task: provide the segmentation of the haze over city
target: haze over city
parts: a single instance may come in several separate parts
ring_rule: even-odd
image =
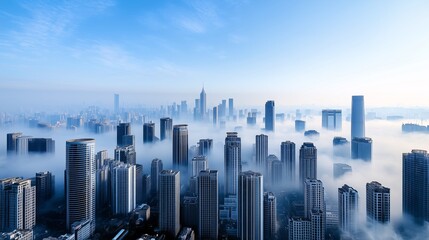
[[[421,0],[401,1],[280,1],[260,2],[243,0],[197,1],[0,1],[0,240],[23,239],[265,239],[327,240],[332,239],[428,239],[429,235],[429,108],[426,86],[429,73],[429,2]]]

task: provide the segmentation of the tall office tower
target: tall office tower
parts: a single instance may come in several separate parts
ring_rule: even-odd
[[[291,217],[288,222],[288,226],[289,230],[288,231],[289,240],[307,240],[311,239],[311,225],[312,225],[310,220],[297,217]]]
[[[372,159],[372,144],[373,142],[371,138],[365,137],[363,138],[353,138],[352,143],[351,155],[352,159],[360,159],[366,161],[371,161]]]
[[[183,100],[182,102],[181,100],[180,111],[180,117],[186,117],[188,112],[187,101]]]
[[[7,136],[7,153],[9,154],[13,153],[14,155],[16,152],[16,140],[17,138],[22,136],[22,133],[8,133]]]
[[[96,157],[96,169],[101,169],[105,164],[105,162],[108,158],[108,152],[107,150],[104,150],[97,152]]]
[[[304,185],[304,181],[308,178],[313,179],[317,179],[317,150],[313,143],[306,142],[301,146],[300,150],[299,161],[299,184],[301,187]]]
[[[71,225],[75,222],[85,220],[91,220],[91,233],[93,233],[95,229],[96,197],[96,173],[95,150],[95,140],[87,138],[88,139],[73,139],[66,142],[66,174],[65,178],[66,210],[66,226],[68,230],[71,230]]]
[[[210,155],[213,145],[213,139],[200,139],[198,145],[198,154],[201,155],[207,156]]]
[[[154,195],[155,194],[159,191],[159,175],[160,173],[163,169],[163,163],[161,159],[158,159],[156,158],[152,160],[151,165],[151,191]]]
[[[181,170],[182,170],[182,174],[186,175],[188,166],[188,131],[186,123],[181,125],[174,125],[173,130],[173,165],[174,169]]]
[[[204,89],[204,87],[203,87],[201,92],[200,95],[200,115],[201,113],[200,118],[201,120],[205,119],[206,111],[206,93]]]
[[[153,143],[155,140],[155,123],[149,122],[151,123],[144,123],[143,128],[143,143]]]
[[[144,199],[143,184],[143,165],[139,164],[135,164],[134,167],[135,165],[135,185],[136,191],[135,195],[136,201],[136,205],[142,204]]]
[[[117,127],[117,146],[119,146],[121,147],[126,145],[123,142],[123,136],[127,135],[131,135],[131,128],[130,123],[119,123],[119,125]]]
[[[216,107],[213,107],[212,115],[213,125],[216,126],[218,122],[218,107],[214,106]]]
[[[28,230],[32,229],[36,223],[36,187],[31,185],[31,180],[25,180],[21,178],[9,178],[0,180],[0,232],[6,232],[23,229]]]
[[[277,228],[277,209],[276,198],[272,192],[265,192],[264,195],[264,199],[263,203],[264,209],[264,214],[263,218],[264,224],[264,239],[271,240],[269,239],[274,239],[276,238]]]
[[[198,206],[198,197],[196,196],[186,196],[186,195],[183,197],[183,201],[181,209],[181,225],[185,227],[189,227],[194,229],[198,229],[198,220],[199,222],[198,213],[199,215]]]
[[[233,195],[237,195],[238,185],[237,187],[239,174],[241,171],[241,139],[236,132],[227,132],[227,137],[225,138],[224,153],[225,178],[225,196]]]
[[[267,168],[266,172],[267,176],[266,181],[267,182],[266,186],[271,189],[281,187],[284,182],[283,181],[283,173],[284,171],[282,162],[274,155],[269,155],[267,159]]]
[[[203,155],[201,155],[194,157],[192,160],[192,176],[198,177],[197,176],[199,175],[200,171],[203,171],[208,169],[208,164],[207,157]]]
[[[284,179],[285,179],[287,184],[294,185],[296,180],[295,173],[296,170],[295,165],[296,160],[295,151],[295,143],[290,141],[286,141],[281,143],[281,162],[283,163],[284,169],[284,175],[283,173]]]
[[[165,232],[169,238],[174,238],[180,230],[180,172],[172,170],[161,170],[159,177],[159,225],[160,231]]]
[[[334,130],[341,131],[342,127],[342,112],[343,111],[339,110],[325,109],[327,110],[322,110],[322,127],[328,130]]]
[[[218,233],[219,229],[218,224],[218,206],[219,202],[218,191],[218,170],[204,170],[199,173],[198,178],[198,190],[199,212],[198,233],[200,239],[209,239],[218,240]]]
[[[333,176],[334,178],[338,178],[349,172],[351,173],[352,171],[352,167],[350,165],[342,163],[334,163],[333,166]]]
[[[346,138],[342,137],[334,137],[333,140],[333,153],[334,157],[350,158],[350,143]]]
[[[111,176],[112,198],[111,202],[112,210],[112,214],[120,214],[125,215],[130,212],[135,208],[136,204],[136,166],[128,164],[122,163],[115,167],[111,171]]]
[[[29,139],[33,138],[30,136],[21,136],[16,138],[16,154],[18,154],[23,155],[28,154],[28,145]]]
[[[47,171],[46,172],[42,172],[36,173],[36,195],[37,213],[44,206],[46,202],[54,196],[55,190],[55,177],[51,172]]]
[[[97,169],[96,174],[96,202],[97,214],[103,210],[110,203],[111,197],[111,192],[110,173],[109,169],[110,170],[108,165],[103,165],[101,168]]]
[[[229,108],[228,106],[229,113],[229,117],[232,119],[234,116],[234,102],[233,98],[229,98],[228,100]]]
[[[366,184],[366,205],[367,219],[369,223],[386,223],[390,222],[390,188],[385,187],[378,182],[374,181]]]
[[[357,231],[358,217],[358,191],[347,185],[343,185],[345,186],[338,188],[338,202],[339,212],[338,210],[339,216],[339,225],[340,229],[344,232],[354,233]]]
[[[266,165],[266,160],[268,156],[268,136],[263,134],[259,134],[261,135],[256,135],[256,165],[259,169],[261,171],[265,171]]]
[[[115,150],[115,154],[114,158],[115,160],[130,164],[136,164],[136,154],[134,146],[127,146],[123,147],[117,147]]]
[[[28,152],[31,153],[54,153],[55,151],[55,141],[50,138],[29,138],[28,141]]]
[[[195,105],[193,114],[194,116],[194,120],[200,120],[200,115],[201,117],[200,110],[200,99],[195,99]]]
[[[302,120],[295,120],[295,131],[298,132],[304,132],[305,130],[305,126],[306,122]]]
[[[256,113],[248,113],[248,116],[246,120],[248,126],[252,126],[256,125]]]
[[[351,139],[352,139],[356,138],[354,137],[361,138],[365,137],[365,117],[364,100],[364,96],[352,96],[352,104],[351,125]]]
[[[220,119],[224,119],[226,116],[226,100],[222,100],[221,103],[220,113],[219,116],[220,114]]]
[[[114,94],[114,113],[118,114],[119,112],[119,94]]]
[[[246,171],[239,174],[238,186],[238,237],[241,239],[258,240],[262,240],[264,235],[263,208],[263,178],[262,174],[255,172],[250,171]]]
[[[306,216],[311,222],[311,233],[310,231],[311,239],[324,239],[326,227],[325,200],[324,202],[324,190],[323,183],[319,180],[306,178],[304,185],[304,212]]]
[[[429,171],[429,154],[423,150],[412,150],[412,153],[403,153],[402,170],[402,181],[403,213],[408,215],[418,222],[429,221],[429,177],[428,179]]]
[[[169,139],[169,141],[172,137],[172,132],[173,120],[170,118],[166,117],[160,119],[160,140],[162,141],[166,139]]]
[[[270,100],[272,101],[267,101],[265,105],[265,130],[268,131],[274,131],[275,129],[275,105],[274,101]]]

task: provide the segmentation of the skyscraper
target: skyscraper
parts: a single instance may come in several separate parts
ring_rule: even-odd
[[[360,159],[366,161],[371,161],[372,159],[372,139],[367,137],[363,137],[365,138],[353,138],[352,143],[352,148],[351,155],[352,159]]]
[[[228,100],[229,106],[228,108],[229,112],[229,117],[232,119],[234,116],[234,102],[233,98],[229,98]]]
[[[201,155],[208,156],[211,152],[213,144],[213,139],[200,139],[198,143],[198,154]]]
[[[37,213],[47,201],[52,198],[55,192],[55,177],[51,172],[47,171],[46,172],[42,172],[36,173],[36,195]]]
[[[237,187],[239,174],[241,171],[241,138],[239,138],[237,132],[227,132],[227,137],[225,138],[224,153],[225,178],[225,196],[232,195],[237,195],[238,185]]]
[[[265,105],[265,130],[270,131],[274,131],[275,129],[275,105],[274,101],[270,100],[272,101],[267,101]]]
[[[200,95],[200,115],[201,113],[200,118],[201,120],[205,119],[206,113],[206,93],[204,89],[204,87],[203,87],[201,92]]]
[[[296,180],[295,175],[296,168],[295,167],[296,158],[295,153],[295,143],[290,141],[286,141],[281,143],[281,162],[283,163],[284,169],[284,173],[283,175],[286,182],[288,184],[294,185]]]
[[[304,181],[308,178],[313,179],[317,179],[317,150],[313,143],[306,142],[301,146],[300,150],[299,161],[299,185],[303,187]]]
[[[352,233],[350,234],[356,233],[357,229],[358,219],[358,192],[354,189],[348,185],[344,185],[344,186],[338,189],[338,203],[339,211],[338,209],[339,217],[339,228],[344,232]]]
[[[264,199],[263,203],[264,207],[264,215],[263,219],[264,223],[264,239],[268,240],[273,239],[275,239],[277,231],[277,206],[276,199],[275,195],[271,192],[265,192],[264,195]]]
[[[298,217],[290,217],[288,223],[288,234],[289,240],[307,240],[312,239],[311,232],[311,221],[307,219],[305,219]]]
[[[16,140],[17,138],[22,136],[22,133],[8,133],[7,136],[7,153],[9,154],[13,153],[14,155],[16,152]]]
[[[180,229],[180,172],[172,170],[162,170],[159,176],[159,227],[161,231],[166,233],[169,238],[174,238],[178,233]]]
[[[305,130],[305,128],[306,122],[302,120],[295,120],[295,131],[298,132],[304,132]]]
[[[334,178],[338,178],[349,172],[352,172],[352,167],[350,165],[342,163],[334,163],[333,166],[333,176]]]
[[[366,206],[367,218],[369,223],[376,223],[374,222],[382,223],[386,223],[390,222],[390,189],[381,185],[379,182],[374,181],[366,184]]]
[[[264,171],[266,166],[266,161],[268,154],[268,136],[263,134],[259,134],[261,135],[256,135],[256,166],[260,168],[259,169],[260,171]]]
[[[112,201],[111,200],[113,214],[120,214],[124,215],[132,211],[136,206],[136,166],[128,164],[122,163],[112,168],[111,173]]]
[[[204,170],[199,173],[198,178],[199,212],[198,233],[200,239],[209,239],[218,240],[218,206],[219,202],[218,198],[218,174],[217,170]]]
[[[263,178],[262,174],[250,171],[240,173],[238,183],[238,236],[240,239],[257,240],[262,240],[264,235],[263,204]]]
[[[160,173],[163,169],[163,165],[162,160],[156,158],[152,160],[151,165],[151,191],[154,195],[155,194],[158,192],[159,188],[159,175]]]
[[[365,117],[364,100],[364,96],[352,96],[352,105],[351,126],[351,139],[356,138],[354,137],[361,138],[365,137]]]
[[[185,175],[186,175],[187,170],[188,166],[188,132],[187,125],[183,124],[179,125],[174,125],[173,130],[173,165],[174,169],[185,171],[181,173]]]
[[[213,125],[216,126],[218,122],[218,107],[214,106],[216,107],[213,107],[212,115]]]
[[[424,221],[429,221],[429,158],[429,154],[424,150],[412,150],[412,153],[403,153],[402,170],[402,183],[403,213],[412,217],[417,222],[421,223]]]
[[[21,178],[9,178],[5,179],[0,179],[0,232],[10,232],[16,230],[30,230],[36,225],[36,187],[31,186],[31,180],[25,180]]]
[[[208,166],[207,157],[203,155],[201,155],[194,157],[192,160],[192,176],[196,177],[199,175],[200,171],[207,170],[208,168]]]
[[[310,220],[311,224],[310,234],[311,238],[309,239],[319,239],[324,240],[326,228],[326,215],[325,211],[324,190],[323,184],[320,180],[307,178],[304,184],[304,213],[306,217]]]
[[[117,114],[119,113],[119,94],[114,94],[114,113]]]
[[[333,154],[335,157],[350,158],[350,152],[351,148],[350,147],[350,143],[346,138],[337,136],[333,138]]]
[[[136,164],[136,154],[134,146],[130,145],[132,146],[117,147],[115,150],[115,154],[114,159],[125,163],[132,164]]]
[[[130,123],[119,123],[119,125],[117,127],[117,146],[125,146],[125,144],[123,142],[123,136],[130,135],[131,135],[131,128]]]
[[[28,154],[28,145],[29,139],[33,138],[30,136],[21,136],[16,138],[16,154],[23,155]]]
[[[143,143],[153,143],[155,140],[155,123],[149,122],[151,123],[144,123],[143,128]]]
[[[66,226],[68,230],[71,230],[71,225],[75,222],[86,220],[91,220],[91,233],[93,233],[95,229],[95,217],[96,189],[95,185],[96,173],[95,150],[95,139],[87,139],[74,139],[66,141],[66,175],[65,179],[66,193]]]
[[[170,118],[166,117],[160,119],[160,140],[162,141],[166,139],[171,139],[172,137],[172,132],[173,120]]]
[[[339,110],[325,109],[327,110],[322,110],[322,127],[328,130],[335,130],[340,131],[342,128],[342,112],[343,111]]]

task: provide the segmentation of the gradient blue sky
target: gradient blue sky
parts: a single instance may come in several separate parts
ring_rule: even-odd
[[[278,105],[345,106],[349,106],[352,94],[365,94],[367,106],[427,106],[429,99],[427,92],[429,76],[429,1],[420,0],[398,1],[391,0],[333,1],[329,0],[283,1],[235,1],[231,0],[205,1],[83,1],[0,1],[0,102],[15,96],[21,99],[17,104],[35,104],[39,101],[65,103],[74,99],[87,103],[111,103],[113,93],[118,92],[131,103],[152,104],[163,104],[184,99],[191,101],[205,84],[209,104],[216,104],[224,97],[235,97],[239,103],[261,105],[268,99],[275,99]]]

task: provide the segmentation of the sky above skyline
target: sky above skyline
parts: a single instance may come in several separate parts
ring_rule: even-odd
[[[424,106],[429,100],[426,89],[429,72],[429,15],[429,2],[421,0],[401,1],[269,1],[244,1],[221,0],[217,1],[0,1],[0,102],[16,97],[20,105],[48,102],[66,103],[75,100],[79,102],[111,104],[113,93],[117,92],[135,104],[164,104],[185,99],[191,105],[204,84],[210,105],[217,104],[222,98],[235,97],[238,103],[263,105],[266,100],[274,99],[279,106],[295,105],[350,106],[351,95],[364,94],[367,106]]]

